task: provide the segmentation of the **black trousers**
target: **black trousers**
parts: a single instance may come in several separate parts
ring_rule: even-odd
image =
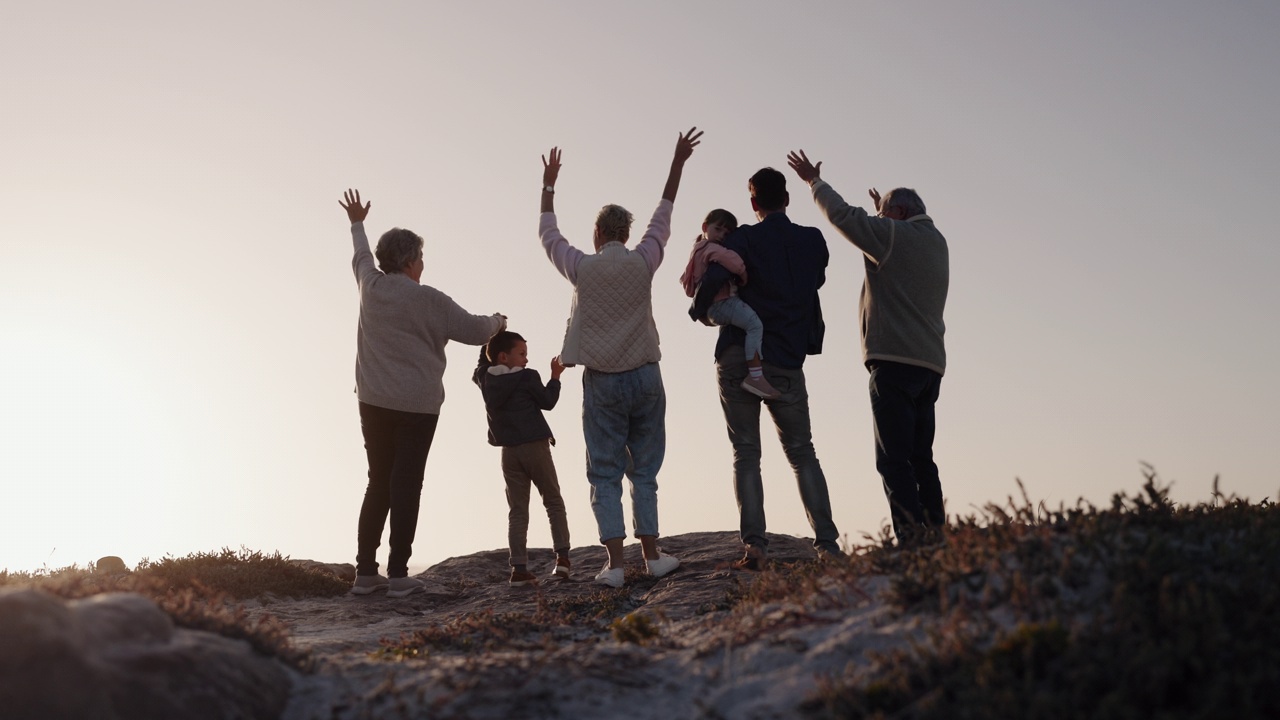
[[[378,571],[376,554],[381,542],[382,531],[390,515],[389,555],[386,574],[391,578],[406,577],[417,525],[425,465],[439,419],[438,414],[414,413],[387,409],[360,402],[359,406],[361,425],[369,465],[368,482],[358,521],[357,575],[376,575]]]
[[[890,507],[895,534],[900,541],[907,539],[923,527],[945,525],[945,514],[938,469],[933,459],[932,446],[935,433],[935,404],[938,398],[942,376],[926,368],[889,361],[871,361],[868,365],[871,372],[869,385],[875,432],[876,462]]]

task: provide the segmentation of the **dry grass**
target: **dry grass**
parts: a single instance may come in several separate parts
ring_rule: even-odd
[[[1280,606],[1280,511],[1267,500],[1257,504],[1218,493],[1216,479],[1213,502],[1191,506],[1175,506],[1149,466],[1143,491],[1136,496],[1116,495],[1108,509],[1085,504],[1051,511],[1028,501],[987,508],[983,516],[958,519],[935,544],[905,550],[883,544],[863,549],[835,579],[880,572],[892,578],[891,600],[903,611],[936,614],[941,620],[928,646],[875,658],[873,678],[829,677],[805,708],[814,716],[836,718],[1043,718],[1280,717],[1280,698],[1272,690],[1280,680],[1280,631],[1269,610]]]

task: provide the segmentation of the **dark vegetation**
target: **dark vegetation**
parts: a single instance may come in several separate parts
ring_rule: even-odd
[[[985,518],[961,518],[932,544],[898,551],[884,542],[860,554],[840,574],[882,573],[892,578],[892,600],[902,611],[936,613],[943,619],[928,646],[881,656],[871,679],[827,678],[805,708],[814,716],[837,718],[1169,718],[1280,717],[1280,630],[1273,613],[1280,605],[1280,511],[1267,499],[1258,504],[1219,494],[1215,480],[1213,502],[1194,506],[1175,506],[1149,466],[1143,492],[1135,497],[1117,494],[1108,509],[1085,504],[1051,511],[1026,501],[986,509]]]

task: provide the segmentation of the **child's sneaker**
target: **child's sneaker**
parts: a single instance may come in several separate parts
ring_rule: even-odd
[[[513,568],[510,576],[509,583],[512,586],[523,586],[537,583],[537,577],[528,571],[523,571]]]
[[[667,555],[660,552],[658,559],[646,559],[646,567],[649,573],[656,578],[665,576],[681,565],[679,559],[673,556]]]
[[[388,579],[384,576],[378,574],[371,576],[357,576],[350,592],[355,595],[369,595],[376,591],[388,588]]]
[[[613,588],[618,588],[622,587],[624,583],[625,573],[624,568],[616,568],[610,569],[607,559],[602,569],[595,577],[595,581]]]
[[[425,585],[421,579],[410,577],[394,578],[389,580],[389,588],[386,594],[388,598],[399,598],[406,597],[412,594],[425,591]]]
[[[763,377],[755,378],[748,376],[740,385],[741,388],[761,398],[768,400],[776,399],[782,395]]]
[[[551,569],[551,576],[563,579],[568,579],[571,571],[571,564],[568,556],[558,556]]]

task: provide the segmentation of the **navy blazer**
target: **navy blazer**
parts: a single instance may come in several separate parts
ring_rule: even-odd
[[[820,354],[825,331],[818,291],[824,283],[829,254],[825,240],[818,229],[795,224],[782,212],[774,212],[756,224],[740,226],[727,237],[723,244],[743,257],[749,282],[739,288],[738,296],[756,311],[764,326],[762,353],[765,362],[784,368],[801,368],[807,355]],[[704,317],[719,287],[731,277],[730,272],[717,263],[710,263],[689,313],[696,320]],[[744,345],[745,332],[730,325],[721,329],[714,356],[719,359],[727,347]]]

